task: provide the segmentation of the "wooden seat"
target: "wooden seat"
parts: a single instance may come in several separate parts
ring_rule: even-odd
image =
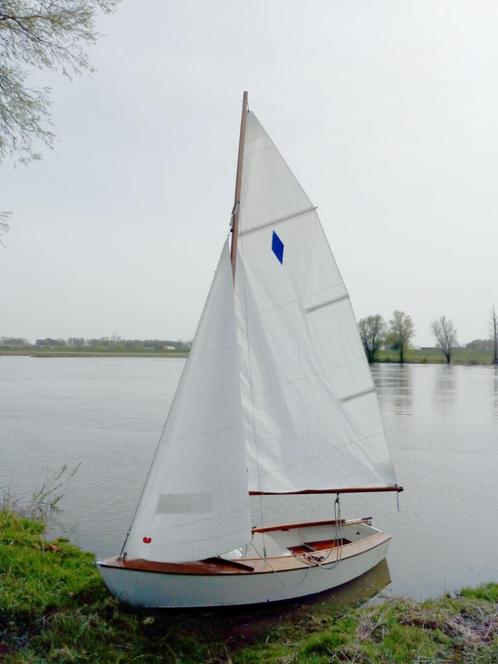
[[[301,545],[292,546],[288,547],[289,551],[297,555],[306,553],[315,552],[321,551],[334,548],[345,545],[350,543],[350,541],[343,538],[339,540],[335,539],[330,539],[310,542],[306,542]]]

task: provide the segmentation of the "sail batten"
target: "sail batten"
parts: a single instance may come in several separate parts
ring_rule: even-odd
[[[283,223],[295,219],[295,218],[313,211],[317,209],[315,205],[304,209],[270,221],[265,222],[257,226],[252,227],[247,230],[239,232],[239,235],[244,235],[262,230],[270,226],[274,226],[278,224]]]
[[[344,293],[328,300],[311,306],[306,308],[306,313],[311,313],[317,310],[334,304],[345,300],[349,299],[349,295],[346,293]]]

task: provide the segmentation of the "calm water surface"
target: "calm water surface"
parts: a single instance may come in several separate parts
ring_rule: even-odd
[[[395,497],[390,494],[342,496],[343,517],[373,515],[375,525],[393,534],[388,560],[391,582],[383,591],[383,595],[407,595],[421,599],[498,578],[498,373],[492,366],[450,367],[435,365],[385,365],[374,366],[374,377],[399,482],[405,487],[398,512]],[[82,465],[66,487],[60,526],[75,543],[101,556],[117,553],[129,526],[147,469],[183,365],[183,360],[148,358],[48,358],[0,357],[0,489],[9,489],[18,496],[26,498],[61,464]],[[331,518],[333,500],[329,497],[264,497],[264,518],[266,522],[311,518]]]

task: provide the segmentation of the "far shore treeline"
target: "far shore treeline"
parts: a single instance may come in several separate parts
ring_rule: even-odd
[[[0,337],[0,355],[29,355],[42,357],[47,356],[88,356],[103,355],[186,356],[190,350],[191,342],[180,340],[160,340],[156,339],[142,340],[128,340],[115,336],[109,337],[86,339],[78,337],[72,337],[68,339],[56,338],[48,338],[38,339],[33,343],[23,338],[5,337]]]
[[[386,323],[382,316],[377,314],[360,319],[358,325],[363,346],[369,363],[382,362],[440,363],[477,364],[498,364],[498,316],[493,305],[488,321],[488,337],[484,339],[476,339],[463,345],[458,344],[457,331],[453,321],[444,315],[432,321],[430,326],[435,345],[431,347],[413,348],[411,342],[415,334],[415,328],[411,317],[403,311],[395,310],[390,321]]]
[[[457,331],[453,321],[444,315],[432,321],[430,327],[435,346],[417,347],[411,344],[416,332],[412,318],[403,311],[395,310],[391,319],[387,322],[378,314],[368,316],[359,320],[358,325],[361,338],[368,362],[419,363],[490,364],[498,365],[498,314],[493,306],[488,319],[488,334],[487,338],[473,340],[462,345],[458,342]],[[79,337],[61,338],[39,338],[34,342],[21,338],[2,336],[0,340],[0,355],[28,355],[37,357],[119,356],[186,357],[193,342],[181,340],[139,339],[127,340],[117,336],[87,339]]]

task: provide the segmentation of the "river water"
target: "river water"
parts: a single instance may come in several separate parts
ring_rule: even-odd
[[[406,365],[384,364],[372,368],[399,483],[406,488],[399,498],[399,512],[394,494],[343,495],[342,512],[344,517],[374,516],[374,525],[394,535],[387,560],[391,581],[383,590],[383,596],[407,595],[419,600],[498,578],[498,373],[495,367],[481,366]],[[183,365],[182,359],[142,358],[52,358],[0,357],[0,491],[7,490],[24,500],[63,465],[80,467],[64,488],[63,510],[56,526],[80,546],[101,556],[118,553],[131,518],[162,426]],[[317,496],[263,497],[264,519],[267,523],[332,517],[332,497]],[[255,515],[259,513],[259,505],[253,505]]]

